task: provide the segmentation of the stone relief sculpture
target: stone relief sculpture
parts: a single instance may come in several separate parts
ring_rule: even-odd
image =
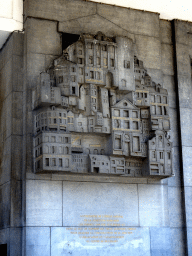
[[[78,41],[70,45],[63,51],[63,55],[54,61],[53,65],[44,73],[40,73],[40,81],[33,93],[34,125],[34,169],[36,173],[53,171],[59,172],[91,173],[120,175],[136,177],[147,176],[157,176],[161,178],[172,176],[172,144],[169,140],[170,125],[167,90],[163,89],[161,85],[153,82],[144,67],[143,62],[134,55],[132,40],[125,37],[110,38],[98,31],[97,35],[82,34]]]

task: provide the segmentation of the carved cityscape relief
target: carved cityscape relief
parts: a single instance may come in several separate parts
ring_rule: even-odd
[[[110,38],[99,32],[95,35],[84,34],[74,43],[68,46],[63,52],[62,56],[54,60],[53,64],[47,71],[41,73],[39,82],[33,93],[34,129],[33,149],[34,153],[34,169],[36,173],[43,172],[64,172],[85,173],[106,174],[137,177],[147,176],[164,178],[172,175],[172,144],[169,140],[170,123],[167,90],[160,85],[153,82],[144,67],[143,62],[134,55],[133,44],[132,40],[125,37]]]

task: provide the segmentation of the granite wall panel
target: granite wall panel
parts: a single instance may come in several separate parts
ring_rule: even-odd
[[[48,227],[26,227],[26,256],[51,256],[50,251],[50,228]]]
[[[149,41],[149,37],[142,35],[135,35],[136,40],[137,54],[138,59],[142,60],[144,63],[145,68],[160,69],[161,69],[161,43],[159,39],[160,38],[151,37]]]
[[[64,227],[51,227],[51,255],[55,255],[59,256],[63,255],[86,256],[96,256],[100,255],[105,256],[111,255],[112,256],[124,256],[128,255],[133,256],[137,255],[150,256],[150,237],[148,228],[130,228],[131,231],[127,232],[123,232],[116,229],[117,233],[120,234],[125,233],[122,235],[112,235],[108,233],[114,233],[114,230],[101,228],[95,229],[87,228],[86,230],[82,229],[71,228],[71,230]],[[117,238],[120,236],[122,238]],[[115,238],[108,238],[113,237]]]
[[[169,256],[173,256],[172,252],[171,251],[171,238],[170,240],[171,235],[170,228],[155,227],[151,227],[150,229],[151,247],[151,256],[159,256],[164,255]]]
[[[183,156],[182,155],[183,159],[183,170],[185,174],[184,177],[184,182],[186,186],[192,187],[192,147],[187,147],[183,146],[183,152],[182,150]]]
[[[175,227],[173,228],[180,227],[184,227],[185,223],[184,222],[184,218],[182,210],[183,206],[182,201],[182,196],[183,190],[179,187],[168,187],[168,193],[169,209],[169,213],[170,227]]]
[[[106,35],[111,37],[116,36],[126,36],[134,41],[135,41],[135,37],[134,34],[130,33],[126,30],[120,27],[116,24],[105,18],[97,14],[89,16],[63,22],[59,22],[58,29],[59,32],[69,33],[78,34],[86,33],[95,34],[99,31],[102,31]]]
[[[26,185],[26,222],[27,226],[62,226],[62,182],[60,181],[27,180]]]
[[[158,227],[169,226],[169,214],[168,195],[167,186],[165,185],[161,186],[157,185],[152,185],[140,184],[138,185],[139,205],[139,220],[140,226],[154,226]]]
[[[159,22],[160,28],[160,38],[162,43],[168,44],[172,44],[172,30],[171,21],[165,20],[160,20],[160,24]]]
[[[27,48],[27,52],[29,52],[39,54],[57,55],[61,55],[62,51],[61,43],[62,43],[61,39],[61,35],[57,32],[57,22],[47,20],[43,20],[39,21],[38,19],[28,18],[25,25],[26,29],[26,35],[27,39],[26,40]],[[30,68],[29,71],[31,70]]]
[[[9,228],[10,226],[10,209],[11,211],[10,202],[10,184],[9,182],[0,186],[0,213],[1,211],[0,218],[0,228]]]
[[[68,182],[64,181],[63,184],[63,226],[79,226],[88,224],[97,226],[102,224],[104,220],[103,220],[94,216],[105,215],[119,215],[122,216],[111,224],[115,223],[121,226],[139,226],[138,217],[138,202],[137,185],[127,184],[120,184],[98,183]],[[91,216],[86,221],[85,215]]]
[[[174,75],[173,58],[173,45],[167,44],[162,44],[161,50],[162,62],[162,71],[164,75]]]
[[[180,162],[179,147],[173,147],[172,156],[173,161],[173,165],[172,167],[174,171],[175,176],[172,177],[168,179],[168,184],[169,186],[173,186],[180,187],[181,185],[181,177]]]
[[[192,135],[191,131],[192,119],[191,120],[192,109],[188,108],[180,108],[180,112],[181,128],[181,135],[182,145],[186,147],[191,147],[192,145]]]
[[[163,74],[163,86],[166,90],[167,88],[168,93],[168,97],[169,107],[172,108],[176,108],[176,92],[175,85],[174,76],[169,75],[165,75]]]

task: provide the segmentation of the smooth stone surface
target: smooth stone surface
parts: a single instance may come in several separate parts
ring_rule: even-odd
[[[182,199],[182,195],[183,191],[181,188],[173,187],[168,187],[168,191],[169,211],[170,227],[183,227],[184,225],[183,213],[182,210],[184,206],[183,207]]]
[[[152,37],[159,37],[159,16],[157,13],[143,12],[136,10],[125,8],[114,6],[97,4],[97,13],[103,17],[107,18],[107,19],[116,24],[131,32],[131,33],[140,34],[146,35]]]
[[[136,256],[134,255],[150,256],[150,245],[149,228],[133,228],[134,230],[130,232],[130,234],[123,235],[123,238],[115,238],[116,242],[105,242],[105,235],[100,233],[106,233],[106,229],[101,231],[99,230],[93,231],[88,229],[84,231],[77,230],[76,232],[71,232],[77,234],[71,234],[70,230],[64,227],[60,228],[54,227],[56,228],[51,228],[51,255],[64,256],[62,255],[87,256],[96,256],[100,255],[105,256]],[[83,236],[87,237],[93,237],[95,233],[98,238],[91,239],[89,238],[82,238]],[[99,240],[104,242],[86,242],[86,240],[91,241],[95,241]],[[107,230],[113,233],[115,232],[111,230]],[[81,233],[90,233],[83,235]],[[120,236],[117,233],[116,237]],[[115,235],[108,235],[113,237]]]
[[[191,86],[192,86],[191,77],[190,75],[186,75],[186,76],[179,75],[178,78],[179,95],[179,100],[180,108],[187,108],[191,109],[192,108],[192,104],[191,99],[192,95]]]
[[[172,166],[173,172],[175,176],[168,178],[168,185],[171,186],[175,186],[179,187],[181,184],[181,177],[180,162],[179,147],[173,147],[172,150]]]
[[[151,256],[173,256],[172,252],[171,251],[171,241],[170,236],[171,238],[170,229],[171,228],[166,228],[152,227],[150,228],[151,242]]]
[[[57,32],[57,22],[52,21],[44,20],[39,21],[38,19],[33,19],[29,18],[26,22],[27,30],[27,51],[32,53],[36,53],[52,55],[61,55],[62,53],[61,48],[62,50],[61,43],[61,37],[60,33]]]
[[[0,186],[0,218],[0,228],[6,228],[10,227],[10,213],[11,209],[10,204],[10,184],[9,182],[5,184]]]
[[[187,228],[192,228],[192,199],[191,201],[192,195],[192,187],[185,187],[185,203],[186,219],[186,224]]]
[[[163,88],[167,89],[168,93],[168,103],[170,108],[176,108],[176,94],[175,87],[174,76],[168,75],[163,75]]]
[[[173,58],[173,46],[168,44],[162,44],[161,50],[162,52],[162,72],[167,75],[174,75]]]
[[[149,41],[149,37],[141,35],[135,35],[136,40],[137,52],[137,57],[138,59],[143,61],[144,65],[148,70],[148,68],[155,69],[161,69],[161,46],[159,38],[151,37]]]
[[[169,238],[171,241],[171,248],[173,255],[174,256],[185,256],[186,254],[186,242],[184,238],[184,229],[180,228],[172,228],[171,227],[170,232],[171,237]]]
[[[2,169],[0,173],[0,184],[3,184],[10,181],[11,175],[11,136],[4,141],[4,142],[2,146],[2,158],[3,156],[2,163]]]
[[[188,246],[188,255],[192,255],[192,245],[191,247],[192,243],[192,228],[187,228],[187,234],[188,234],[187,238],[188,242],[187,240]]]
[[[176,48],[177,64],[178,75],[186,75],[190,74],[190,63],[189,54],[189,50],[187,45],[179,44],[181,43],[176,43]]]
[[[172,146],[174,147],[179,146],[178,130],[178,125],[177,114],[177,110],[174,108],[169,108],[169,113],[170,121],[171,131],[168,133],[171,135],[170,140],[172,142]]]
[[[127,184],[88,183],[87,183],[63,182],[63,226],[77,226],[86,225],[86,218],[80,216],[89,215],[119,215],[121,216],[116,223],[121,226],[138,226],[138,204],[137,185]],[[102,223],[108,225],[110,224],[102,221],[96,222],[97,218],[92,217],[88,223],[91,225],[102,225]],[[111,225],[115,225],[115,223],[111,221]]]
[[[26,227],[26,256],[50,256],[50,228],[48,227]]]
[[[56,20],[56,19],[60,21],[72,20],[81,17],[92,15],[96,13],[96,3],[73,0],[67,1],[69,0],[63,0],[62,2],[59,0],[49,1],[45,0],[38,2],[40,1],[34,0],[26,1],[24,6],[26,11],[25,14],[29,16],[36,17],[40,17],[40,18]]]
[[[172,34],[171,21],[165,20],[160,20],[160,34],[161,42],[163,43],[172,44]]]
[[[168,195],[167,186],[165,185],[154,185],[138,184],[139,200],[139,220],[140,226],[168,226],[169,224],[169,210],[167,197]]]
[[[62,181],[51,181],[31,180],[27,180],[26,185],[26,222],[27,226],[61,226],[62,224]]]
[[[183,168],[184,178],[184,182],[185,186],[191,186],[192,188],[192,147],[187,147],[183,146],[182,150],[183,156],[182,155],[183,159]]]
[[[21,256],[22,248],[22,228],[10,228],[10,236],[9,240],[10,244],[10,255],[19,256]]]
[[[86,33],[95,34],[99,31],[101,31],[106,35],[111,37],[114,36],[125,36],[132,39],[134,42],[135,40],[135,36],[131,33],[125,29],[105,18],[104,17],[97,14],[94,14],[94,15],[86,17],[79,18],[74,20],[64,21],[66,22],[59,22],[59,27],[58,31],[60,32],[78,34]]]
[[[184,108],[180,108],[180,112],[181,128],[181,132],[182,146],[191,147],[192,145],[192,135],[191,131],[192,121],[191,115],[192,117],[192,109]]]

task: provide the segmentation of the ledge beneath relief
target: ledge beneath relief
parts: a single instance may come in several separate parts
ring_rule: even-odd
[[[133,184],[155,184],[166,185],[167,183],[166,177],[165,179],[158,178],[152,177],[154,178],[144,177],[131,177],[123,176],[125,177],[120,176],[108,175],[80,174],[70,173],[35,173],[27,173],[26,175],[26,179],[31,180],[46,180],[55,181],[59,180],[61,181],[82,182],[86,182],[107,183],[112,183]]]
[[[146,183],[157,182],[163,179],[176,176],[174,175],[176,174],[166,175],[150,175],[146,176],[140,175],[135,176],[126,174],[119,174],[99,173],[79,173],[75,172],[59,171],[42,171],[40,172],[32,173],[28,173],[28,177],[26,178],[32,179],[39,179],[38,177],[44,178],[42,177],[49,175],[49,179],[54,180],[69,180],[74,181],[72,180],[81,181],[110,182],[133,183],[131,182],[135,181],[137,183]],[[146,182],[144,181],[149,181],[150,182]]]

